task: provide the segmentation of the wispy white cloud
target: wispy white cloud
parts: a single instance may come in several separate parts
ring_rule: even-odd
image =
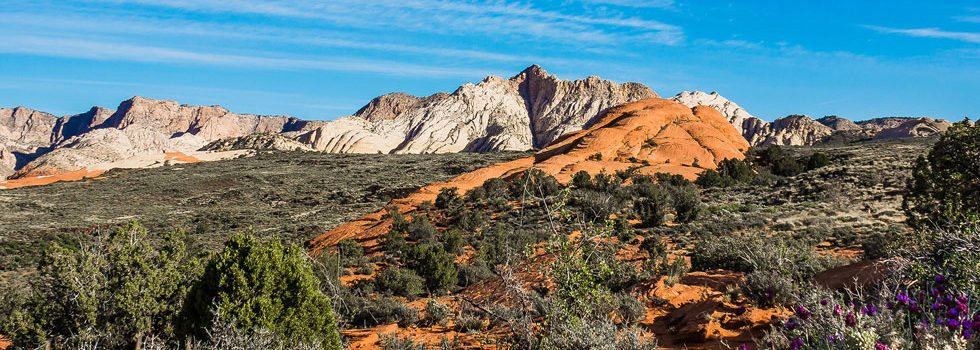
[[[469,68],[455,68],[398,63],[398,62],[330,57],[302,58],[292,58],[276,57],[269,53],[258,55],[229,54],[193,51],[163,47],[136,45],[68,38],[32,36],[16,36],[5,38],[6,45],[0,46],[0,53],[9,53],[102,60],[159,63],[175,63],[282,70],[358,71],[410,76],[472,77],[485,75],[488,70]]]
[[[556,11],[541,10],[527,5],[504,1],[488,2],[425,0],[378,1],[342,0],[323,1],[301,0],[273,1],[267,0],[228,0],[220,2],[197,0],[89,0],[174,8],[182,10],[272,16],[322,21],[347,27],[387,30],[394,28],[405,30],[450,34],[456,32],[479,33],[493,37],[502,36],[532,39],[543,37],[563,42],[613,43],[640,35],[660,34],[653,36],[658,43],[672,45],[684,40],[683,31],[680,27],[654,20],[628,16],[594,16],[574,15]]]
[[[973,16],[956,16],[952,18],[956,20],[962,22],[976,23],[980,23],[980,15],[977,15]]]
[[[663,8],[668,9],[674,7],[675,1],[671,0],[584,0],[585,3],[610,5],[626,7],[643,8]]]
[[[956,40],[974,43],[980,43],[980,33],[970,32],[964,32],[948,31],[937,28],[929,28],[907,29],[893,28],[868,25],[863,27],[882,33],[895,34],[900,34],[914,37],[933,38],[951,39]]]
[[[12,14],[0,12],[0,33],[4,32],[3,25],[19,28],[29,27],[35,30],[43,30],[55,33],[117,34],[126,36],[141,35],[193,36],[212,38],[299,44],[313,46],[344,48],[403,53],[463,59],[476,59],[486,61],[515,62],[547,62],[563,64],[573,64],[575,60],[539,56],[506,54],[488,51],[399,44],[365,39],[359,40],[340,38],[351,36],[331,31],[288,28],[287,31],[279,28],[244,25],[231,26],[174,19],[163,20],[141,17],[115,17],[82,18],[75,16],[63,16]]]

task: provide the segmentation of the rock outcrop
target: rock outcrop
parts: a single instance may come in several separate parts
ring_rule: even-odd
[[[279,134],[267,133],[262,133],[223,139],[209,143],[198,151],[208,151],[221,152],[235,150],[244,150],[248,149],[259,150],[303,151],[314,151],[311,147],[303,143]]]
[[[23,177],[47,175],[87,168],[128,158],[144,152],[194,152],[212,141],[260,133],[302,132],[320,124],[283,116],[262,116],[232,113],[219,106],[189,106],[170,101],[149,99],[138,96],[122,102],[116,111],[95,107],[85,113],[59,118],[52,115],[22,108],[0,110],[0,139],[5,147],[0,159],[4,166],[16,170],[12,177]],[[18,158],[30,161],[23,163]]]
[[[764,133],[765,137],[760,144],[785,145],[811,145],[820,142],[833,133],[832,129],[820,123],[805,115],[792,115],[787,117],[778,119],[771,123],[768,131]]]
[[[455,187],[464,192],[481,185],[488,179],[496,177],[512,177],[533,167],[555,176],[559,181],[568,182],[576,172],[583,171],[593,174],[602,172],[611,173],[633,167],[643,174],[667,173],[680,174],[692,180],[703,170],[716,168],[718,162],[727,158],[742,158],[749,145],[721,113],[709,107],[699,106],[689,108],[670,100],[650,98],[608,109],[586,129],[566,134],[533,156],[495,165],[462,175],[448,182],[426,186],[405,198],[392,201],[392,205],[407,213],[423,202],[434,200],[442,187]],[[311,244],[314,251],[336,244],[340,239],[355,239],[359,241],[371,241],[387,232],[391,219],[384,217],[384,212],[377,212],[343,225],[312,240]]]
[[[688,107],[692,107],[700,105],[711,107],[722,113],[736,129],[739,133],[745,135],[748,130],[752,130],[759,127],[759,122],[765,122],[760,119],[752,115],[735,103],[723,97],[716,92],[707,93],[700,91],[683,91],[671,99]]]
[[[535,65],[509,79],[491,76],[476,84],[466,83],[451,94],[437,94],[422,98],[399,93],[384,95],[373,100],[354,115],[334,121],[301,135],[296,138],[320,151],[347,153],[418,153],[481,152],[536,149],[543,147],[567,132],[580,130],[604,110],[623,103],[657,96],[652,90],[638,83],[618,84],[595,77],[572,81],[561,80]]]
[[[929,137],[938,135],[945,131],[952,126],[952,122],[924,117],[920,118],[904,118],[893,117],[889,118],[881,118],[858,122],[858,125],[872,133],[875,139],[884,139],[914,137]]]
[[[879,118],[855,123],[847,119],[836,116],[826,116],[816,120],[804,115],[792,115],[777,119],[771,123],[755,117],[734,103],[721,96],[716,92],[708,93],[697,91],[692,92],[684,91],[671,99],[688,107],[707,106],[716,109],[728,119],[751,145],[810,145],[836,138],[840,140],[850,140],[913,137],[927,137],[937,135],[953,124],[947,121],[928,118]]]

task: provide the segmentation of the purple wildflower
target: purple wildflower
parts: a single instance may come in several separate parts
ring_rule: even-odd
[[[796,338],[796,339],[792,341],[790,345],[793,350],[797,350],[804,345],[804,341],[800,338]]]
[[[747,308],[744,306],[740,306],[734,310],[734,314],[737,316],[740,316],[746,313],[747,312]]]
[[[903,304],[909,304],[911,301],[909,297],[906,293],[900,293],[896,298],[898,302],[902,303]]]
[[[890,348],[885,344],[881,344],[883,343],[876,342],[875,347],[876,350],[887,350]]]
[[[935,279],[936,283],[938,284],[942,284],[946,282],[946,278],[942,275],[937,275]]]
[[[964,329],[962,333],[964,338],[967,339],[971,339],[972,337],[972,331],[969,329]]]
[[[852,312],[848,312],[845,318],[845,324],[850,327],[853,327],[857,325],[856,315]]]
[[[841,308],[839,304],[835,304],[833,311],[834,315],[839,316],[841,316],[843,313]]]
[[[784,323],[784,325],[787,329],[792,330],[797,329],[795,328],[799,325],[798,324],[795,319],[790,319]]]
[[[804,321],[810,318],[811,314],[811,312],[807,310],[804,306],[800,305],[796,308],[796,313],[799,318]]]
[[[824,306],[828,305],[829,301],[826,299],[821,299],[820,304]]]

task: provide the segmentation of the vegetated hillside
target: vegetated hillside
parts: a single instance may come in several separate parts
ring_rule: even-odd
[[[213,249],[234,232],[252,229],[261,237],[276,235],[288,242],[302,244],[325,230],[380,208],[391,199],[401,197],[427,184],[444,181],[452,177],[487,165],[522,157],[528,154],[508,152],[487,154],[469,153],[434,155],[348,155],[302,152],[264,151],[255,156],[222,161],[175,165],[152,169],[112,170],[103,179],[81,182],[68,182],[0,191],[0,270],[7,272],[31,267],[44,243],[55,241],[70,241],[108,227],[136,219],[156,232],[182,228],[190,232],[194,249]]]
[[[609,266],[611,274],[597,282],[618,304],[624,333],[634,326],[666,347],[716,348],[719,336],[732,346],[757,341],[774,317],[782,317],[788,312],[777,305],[808,283],[838,283],[842,281],[815,278],[819,272],[859,260],[880,258],[882,242],[906,232],[900,198],[915,157],[927,151],[934,139],[907,139],[814,146],[750,149],[746,160],[755,163],[754,175],[726,187],[701,184],[699,200],[690,201],[691,184],[678,177],[660,177],[656,186],[633,169],[589,177],[575,176],[565,188],[539,172],[510,176],[510,183],[492,179],[467,193],[443,190],[434,202],[425,203],[407,212],[389,210],[385,216],[396,219],[371,228],[385,236],[353,235],[339,243],[339,255],[325,254],[324,262],[340,259],[347,268],[340,272],[345,289],[334,296],[336,302],[351,308],[343,331],[357,347],[368,348],[386,343],[375,334],[397,334],[436,346],[443,335],[469,345],[521,336],[511,323],[528,311],[517,305],[522,291],[555,302],[549,269],[553,269],[555,232],[577,236],[598,226],[605,236],[597,236],[593,266]],[[421,285],[415,290],[393,289],[392,280],[433,280],[429,269],[419,270],[412,253],[420,247],[445,247],[458,272],[451,285]],[[448,306],[450,311],[439,324],[403,320],[396,311],[399,301],[426,315],[430,302]],[[365,308],[388,315],[378,321],[366,321],[356,308]],[[450,295],[433,294],[429,300],[415,298],[438,289]],[[351,256],[351,246],[364,246],[364,255]],[[633,300],[645,311],[630,314]],[[746,266],[779,263],[780,259],[790,259],[781,266]],[[603,218],[612,214],[618,219],[603,224]],[[773,279],[760,284],[759,277]]]

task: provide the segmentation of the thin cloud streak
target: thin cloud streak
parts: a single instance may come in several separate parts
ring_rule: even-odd
[[[867,25],[864,28],[872,29],[880,33],[895,34],[900,34],[914,37],[931,38],[951,39],[956,40],[974,43],[980,43],[980,33],[968,32],[961,32],[947,31],[936,28],[902,29]]]
[[[340,59],[333,57],[320,57],[316,59],[298,59],[197,52],[171,48],[113,43],[72,39],[31,36],[18,36],[5,39],[7,45],[0,47],[0,53],[25,54],[98,60],[125,61],[156,63],[183,63],[209,65],[225,67],[229,66],[278,70],[313,70],[369,72],[403,76],[413,76],[470,77],[483,75],[487,70],[460,68],[449,68],[407,64],[385,61]]]
[[[528,35],[549,38],[566,42],[586,41],[593,43],[607,43],[631,38],[643,34],[660,33],[654,37],[660,44],[673,45],[683,40],[683,32],[680,27],[653,20],[630,17],[590,17],[564,14],[560,12],[540,10],[507,2],[474,3],[426,0],[377,2],[368,2],[349,0],[335,0],[327,2],[300,0],[273,2],[261,0],[229,0],[219,3],[208,1],[180,0],[101,0],[101,2],[120,3],[172,8],[181,10],[273,16],[302,19],[320,20],[351,27],[381,30],[393,27],[416,31],[449,34],[462,31],[477,32],[492,36],[506,35],[519,38]],[[599,26],[607,26],[640,32],[626,33],[608,30]]]

